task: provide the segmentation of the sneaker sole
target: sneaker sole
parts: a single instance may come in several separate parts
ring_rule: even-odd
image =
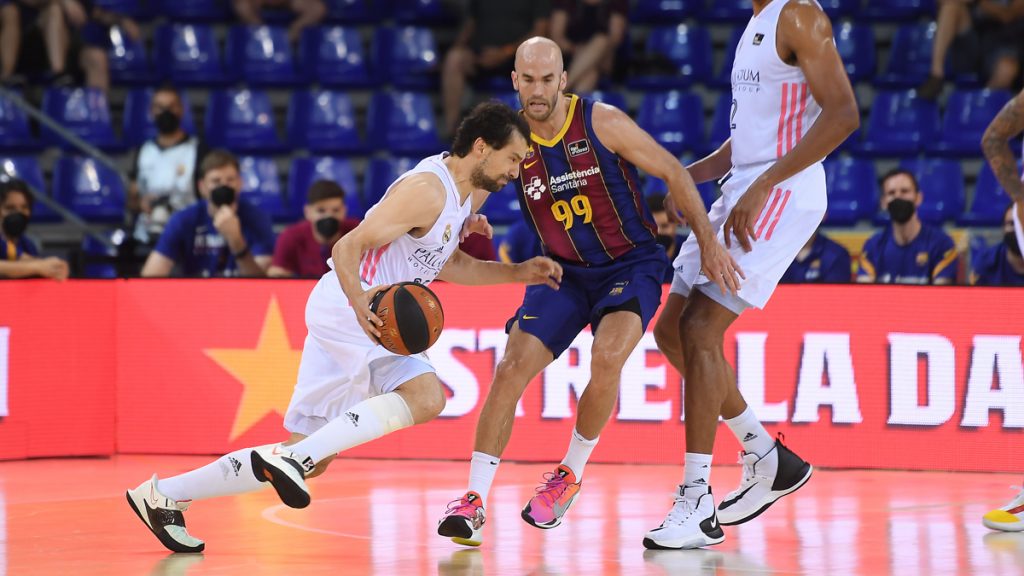
[[[149,524],[132,495],[130,489],[126,493],[126,499],[132,509],[143,523],[158,539],[169,551],[180,553],[196,553],[203,552],[205,548],[205,542],[197,547],[191,547],[184,545],[170,537],[163,529],[159,532],[155,531]]]
[[[660,543],[648,537],[643,538],[643,545],[646,549],[653,550],[675,550],[701,548],[705,546],[719,544],[725,540],[724,534],[719,537],[711,537],[702,533],[701,537],[682,541],[677,544],[673,542]]]
[[[755,518],[767,510],[770,506],[783,497],[788,495],[794,492],[803,486],[810,478],[814,469],[812,465],[808,465],[808,470],[804,477],[797,483],[789,489],[782,491],[773,491],[768,494],[759,508],[754,512],[738,519],[727,521],[722,519],[722,511],[718,509],[718,517],[720,525],[731,526],[742,524]]]
[[[983,518],[983,525],[990,529],[1005,532],[1019,532],[1024,531],[1024,522],[1010,523],[999,523]]]
[[[289,507],[299,509],[307,507],[310,503],[311,498],[308,492],[298,485],[285,473],[270,465],[257,453],[254,449],[251,453],[251,463],[254,474],[259,481],[271,483],[282,502]]]
[[[522,519],[530,525],[540,529],[551,529],[559,526],[562,522],[562,517],[566,514],[578,495],[578,491],[572,498],[566,506],[561,515],[546,523],[537,523],[529,514],[529,502],[527,505],[521,512]]]
[[[445,519],[438,525],[438,534],[444,537],[450,538],[452,542],[460,545],[476,547],[480,546],[482,542],[479,531],[475,531],[468,525],[464,519],[458,519],[450,517]]]

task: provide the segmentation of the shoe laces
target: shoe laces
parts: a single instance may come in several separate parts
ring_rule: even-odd
[[[755,483],[760,479],[769,480],[767,476],[757,474],[755,470],[756,464],[759,460],[756,454],[740,451],[738,461],[742,466],[742,478],[740,486],[736,492],[743,491],[751,485]]]
[[[695,513],[697,505],[697,501],[687,498],[675,493],[674,496],[674,504],[672,508],[669,512],[662,526],[673,525],[681,525]]]
[[[475,516],[481,507],[471,501],[465,496],[448,503],[445,515],[447,516],[456,515],[471,518]]]
[[[555,472],[547,472],[543,474],[544,484],[536,488],[537,496],[550,506],[562,495],[568,486],[563,476]]]

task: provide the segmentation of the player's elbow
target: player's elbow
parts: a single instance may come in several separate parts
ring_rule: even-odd
[[[852,134],[860,127],[861,122],[859,110],[855,102],[851,101],[838,110],[833,125],[842,132],[844,138]]]

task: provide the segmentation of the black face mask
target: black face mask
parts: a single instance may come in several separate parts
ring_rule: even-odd
[[[887,210],[893,222],[903,224],[909,221],[913,216],[917,208],[912,201],[898,198],[888,202]]]
[[[175,133],[180,128],[180,118],[175,114],[168,110],[164,110],[155,116],[154,121],[156,128],[160,134],[166,135]]]
[[[329,216],[318,219],[315,222],[315,227],[318,234],[324,238],[329,240],[337,233],[340,228],[340,223],[336,218]]]
[[[674,249],[675,243],[675,238],[672,236],[660,234],[656,234],[656,242],[665,249],[668,254]]]
[[[2,229],[5,237],[9,239],[22,237],[28,225],[28,217],[20,212],[14,212],[4,217],[2,223]]]
[[[1010,252],[1019,257],[1022,257],[1022,251],[1016,235],[1014,231],[1007,231],[1004,236],[1004,242]]]
[[[226,185],[222,185],[212,190],[210,195],[211,201],[214,205],[218,207],[235,203],[236,193],[234,189]]]

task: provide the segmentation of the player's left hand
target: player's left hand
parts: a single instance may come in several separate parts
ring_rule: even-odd
[[[752,251],[752,241],[758,240],[755,226],[767,202],[772,186],[765,180],[758,178],[751,185],[732,210],[726,221],[723,229],[726,248],[732,248],[731,238],[734,234],[744,251],[748,252]]]
[[[545,284],[553,289],[558,290],[562,278],[563,270],[560,264],[547,257],[537,256],[516,265],[516,276],[517,280],[528,285],[537,284]]]
[[[489,239],[493,237],[493,228],[489,223],[486,216],[481,214],[471,214],[465,221],[461,231],[459,239],[460,243],[466,239],[470,235],[475,233],[480,234]]]
[[[746,278],[744,273],[727,249],[716,240],[705,246],[701,246],[700,254],[701,258],[702,272],[708,279],[716,284],[724,295],[730,292],[736,296],[740,288],[741,280]]]

